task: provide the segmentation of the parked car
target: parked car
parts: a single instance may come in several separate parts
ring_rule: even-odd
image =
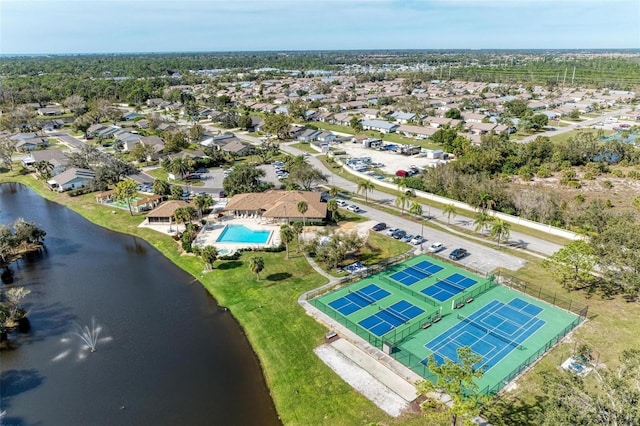
[[[413,238],[414,237],[413,234],[406,233],[404,237],[401,238],[401,241],[408,243],[411,242],[411,241]]]
[[[357,205],[353,204],[348,206],[347,205],[346,209],[355,213],[357,213],[361,211],[361,210]]]
[[[343,208],[348,206],[348,203],[346,201],[342,200],[337,200],[336,202],[339,207],[343,207]]]
[[[428,251],[432,253],[436,253],[441,251],[445,248],[443,244],[440,242],[437,242],[433,243],[429,246]]]
[[[449,254],[449,258],[453,260],[459,260],[467,256],[468,254],[467,250],[463,248],[456,248]]]
[[[386,229],[386,224],[381,222],[382,223],[378,223],[372,227],[372,230],[377,231],[381,231],[385,229]]]
[[[201,175],[196,173],[193,173],[185,175],[185,179],[188,180],[197,180],[201,179]]]
[[[401,239],[405,237],[406,233],[406,231],[399,229],[397,231],[393,233],[392,237],[396,239]]]
[[[420,235],[417,235],[412,238],[411,243],[415,244],[413,245],[418,245],[423,243],[427,240],[425,238]]]
[[[385,232],[387,236],[393,236],[393,235],[397,230],[398,232],[398,228],[387,228]]]

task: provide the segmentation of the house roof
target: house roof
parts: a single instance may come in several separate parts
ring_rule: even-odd
[[[229,211],[239,210],[254,211],[261,210],[263,217],[300,219],[306,218],[309,219],[325,219],[327,212],[327,205],[321,201],[321,193],[308,191],[286,191],[274,190],[261,193],[253,193],[237,194],[229,201],[224,210]],[[307,212],[303,215],[298,212],[297,205],[301,201],[306,201],[308,206]]]
[[[58,149],[52,149],[50,150],[34,151],[29,154],[33,158],[34,162],[47,161],[53,164],[53,160],[60,164],[64,164],[68,161],[68,157],[62,150]]]
[[[181,200],[171,200],[163,203],[156,208],[151,211],[147,214],[147,218],[150,217],[172,217],[174,214],[176,209],[183,207],[189,206],[189,203]]]
[[[95,174],[92,170],[77,168],[69,168],[63,172],[53,177],[49,182],[56,183],[61,186],[66,184],[76,179],[90,180],[95,178]]]
[[[388,130],[397,128],[399,126],[395,123],[392,123],[380,120],[362,120],[362,126],[366,127],[375,128],[385,129]]]

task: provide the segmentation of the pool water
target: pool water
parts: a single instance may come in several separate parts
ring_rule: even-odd
[[[258,230],[258,231],[250,229],[242,225],[227,225],[226,227],[218,238],[216,242],[223,243],[258,243],[265,244],[268,240],[272,231],[266,230]]]

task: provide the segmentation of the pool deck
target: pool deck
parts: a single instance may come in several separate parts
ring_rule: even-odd
[[[259,219],[247,218],[239,218],[223,217],[222,220],[210,221],[204,226],[193,243],[198,246],[203,247],[208,245],[217,247],[220,250],[226,250],[229,254],[241,248],[256,247],[274,247],[280,245],[281,242],[279,234],[280,225],[268,224]],[[252,230],[266,230],[271,231],[271,235],[266,243],[244,243],[216,242],[227,225],[242,225]]]

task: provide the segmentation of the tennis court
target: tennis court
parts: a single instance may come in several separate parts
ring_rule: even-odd
[[[445,269],[441,266],[425,260],[424,260],[414,265],[409,266],[391,275],[390,278],[407,286],[412,285],[429,277]]]
[[[374,334],[379,337],[385,334],[391,330],[407,322],[426,311],[404,300],[402,300],[390,306],[381,310],[359,322],[360,325]]]
[[[390,295],[390,293],[374,284],[370,284],[358,290],[350,290],[348,294],[329,303],[330,306],[342,314],[346,316],[374,303]]]
[[[464,276],[458,273],[454,273],[446,278],[440,279],[432,285],[422,290],[421,292],[441,302],[446,301],[457,294],[466,290],[477,283],[478,281]]]
[[[469,347],[484,358],[476,368],[481,368],[485,371],[489,370],[514,350],[526,350],[525,341],[539,329],[545,325],[545,321],[537,317],[544,309],[516,297],[507,303],[495,299],[467,317],[457,314],[458,323],[427,343],[425,347],[433,352],[434,357],[438,363],[443,363],[445,358],[458,363],[457,349],[461,347]],[[423,363],[427,363],[426,358]]]

